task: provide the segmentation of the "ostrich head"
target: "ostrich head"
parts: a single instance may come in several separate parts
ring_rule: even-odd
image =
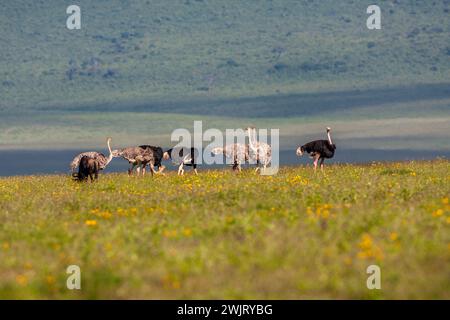
[[[330,127],[326,127],[326,129],[327,133],[331,131],[331,128]]]
[[[113,150],[111,151],[111,155],[114,157],[118,157],[122,156],[122,150],[118,149]]]
[[[300,157],[301,156],[303,155],[304,151],[304,149],[302,145],[300,148],[299,146],[296,150],[296,155]]]
[[[163,153],[163,159],[165,160],[169,160],[171,158],[170,154],[172,149],[170,149]]]

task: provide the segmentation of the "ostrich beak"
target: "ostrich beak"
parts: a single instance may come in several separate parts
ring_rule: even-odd
[[[331,128],[330,127],[326,127],[327,132],[330,132],[331,130]]]
[[[301,149],[301,147],[298,147],[296,151],[296,155],[300,157],[301,155],[302,157],[303,153]]]

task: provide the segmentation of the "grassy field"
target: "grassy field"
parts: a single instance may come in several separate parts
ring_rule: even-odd
[[[172,173],[154,178],[131,178],[123,174],[104,174],[96,184],[73,183],[68,176],[41,176],[0,178],[0,298],[264,298],[360,298],[367,299],[434,298],[449,299],[450,233],[450,163],[444,159],[430,162],[418,162],[360,165],[336,165],[328,167],[325,174],[314,174],[311,167],[283,167],[277,176],[257,176],[249,169],[238,175],[229,170],[201,171],[199,176],[188,174],[181,178]],[[66,267],[72,264],[81,266],[82,290],[69,291],[66,287]],[[366,289],[366,267],[372,264],[380,265],[382,274],[382,290]]]

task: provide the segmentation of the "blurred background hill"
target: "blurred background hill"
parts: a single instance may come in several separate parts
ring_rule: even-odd
[[[333,126],[337,143],[348,149],[411,150],[449,151],[450,93],[450,1],[376,1],[382,11],[382,30],[373,31],[366,28],[366,8],[374,1],[288,0],[232,1],[211,0],[129,1],[75,1],[82,9],[82,30],[68,30],[66,9],[73,1],[48,0],[30,1],[2,1],[0,9],[0,149],[39,149],[104,148],[105,136],[113,136],[116,145],[149,143],[168,145],[171,131],[179,127],[192,128],[193,120],[204,120],[204,127],[226,128],[251,125],[281,128],[282,148],[289,149],[311,138],[321,136],[325,125]]]

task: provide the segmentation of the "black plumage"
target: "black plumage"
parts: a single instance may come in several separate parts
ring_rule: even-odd
[[[74,178],[79,181],[87,181],[89,177],[90,178],[92,183],[93,182],[98,179],[98,174],[100,170],[100,165],[97,159],[87,156],[83,156],[80,161],[79,164],[79,169],[77,175],[75,172],[73,175]]]
[[[310,142],[302,146],[301,147],[302,152],[305,152],[313,156],[317,154],[320,155],[320,158],[333,158],[336,149],[336,145],[328,143],[330,142],[326,140],[316,140],[311,142]]]
[[[142,145],[138,147],[141,148],[147,151],[153,155],[153,156],[148,162],[144,162],[143,165],[143,170],[145,170],[145,166],[149,164],[152,173],[156,173],[153,167],[158,167],[158,172],[162,172],[165,168],[162,164],[163,155],[164,153],[162,148],[160,147],[148,145]]]
[[[325,159],[329,159],[334,157],[335,152],[336,148],[336,145],[332,143],[331,136],[331,129],[327,126],[327,132],[328,140],[316,140],[305,144],[298,148],[297,149],[297,155],[301,157],[304,153],[308,153],[314,160],[314,169],[316,170],[319,161],[320,161],[320,165],[323,170],[323,164]]]
[[[199,153],[197,149],[192,147],[193,148],[171,148],[165,152],[163,158],[167,160],[172,159],[175,164],[179,165],[178,174],[183,176],[184,172],[183,166],[192,166],[196,175],[197,173],[197,161]]]

